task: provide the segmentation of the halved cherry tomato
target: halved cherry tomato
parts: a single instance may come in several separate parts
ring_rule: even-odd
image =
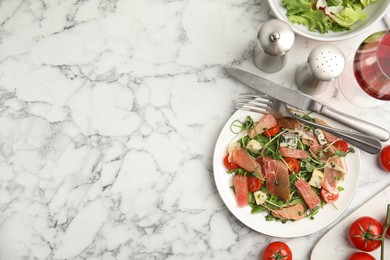
[[[277,241],[270,243],[265,249],[262,254],[262,260],[277,260],[281,259],[286,260],[291,260],[293,259],[292,252],[288,245],[283,242]]]
[[[285,157],[284,159],[287,164],[289,168],[290,172],[296,173],[299,172],[300,168],[300,167],[299,163],[297,159],[292,157]]]
[[[334,149],[340,150],[344,152],[347,152],[348,150],[348,143],[346,141],[340,140],[338,140],[332,145],[336,148]]]
[[[386,146],[381,150],[379,157],[379,161],[382,168],[386,171],[390,172],[390,145]]]
[[[355,253],[350,256],[349,256],[348,260],[375,260],[375,258],[369,254],[364,252],[357,252]]]
[[[270,137],[274,136],[280,132],[280,128],[279,125],[275,125],[274,127],[268,129],[264,132],[263,133],[266,137]]]
[[[335,194],[328,191],[322,188],[320,194],[321,192],[321,196],[323,200],[327,203],[332,203],[338,200],[339,196],[339,194]]]
[[[228,153],[224,158],[224,163],[225,167],[229,170],[233,170],[238,168],[240,167],[236,164],[232,162],[228,162],[230,161],[228,159],[229,155]]]
[[[383,231],[383,227],[381,223],[372,217],[365,216],[357,219],[351,224],[348,230],[348,237],[351,244],[356,248],[363,251],[370,252],[380,247],[381,241],[377,239],[381,237]]]
[[[251,192],[255,192],[261,189],[262,185],[262,181],[258,178],[254,176],[250,176],[249,178],[248,176],[248,190]]]

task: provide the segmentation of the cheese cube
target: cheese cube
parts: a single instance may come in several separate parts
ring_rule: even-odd
[[[257,141],[253,139],[251,140],[250,140],[246,146],[246,148],[255,153],[258,153],[262,147],[260,143]]]
[[[255,200],[257,205],[261,205],[262,204],[266,201],[267,197],[267,194],[264,192],[260,190],[258,191],[257,191],[253,193],[254,195]]]
[[[327,143],[327,141],[325,137],[324,132],[320,129],[314,129],[314,133],[316,136],[320,144],[323,145]]]
[[[286,147],[296,149],[298,145],[298,136],[293,133],[287,132],[281,135],[280,143],[280,147]]]
[[[310,185],[317,188],[321,188],[321,185],[324,178],[324,174],[319,170],[318,169],[314,169],[312,176],[309,182]]]

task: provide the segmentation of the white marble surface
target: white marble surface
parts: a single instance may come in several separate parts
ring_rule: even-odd
[[[2,0],[0,6],[0,259],[256,259],[268,242],[279,239],[257,233],[243,225],[228,211],[217,192],[213,177],[213,149],[220,130],[233,111],[232,100],[247,89],[226,76],[220,65],[232,65],[246,68],[288,87],[294,87],[293,74],[297,66],[305,60],[310,50],[320,43],[297,37],[288,65],[277,74],[268,75],[255,70],[252,63],[252,52],[257,31],[263,22],[270,18],[268,4],[263,0],[87,0],[83,1],[41,0]],[[363,153],[359,189],[346,215],[390,183],[390,176],[377,166],[377,157]],[[322,96],[334,106],[390,129],[390,109],[388,105],[375,109],[359,109],[345,102],[342,97],[331,98],[332,90]],[[312,248],[325,231],[301,238],[283,239],[294,250],[294,259],[308,259]],[[368,33],[350,40],[336,43],[348,56]],[[382,21],[371,28],[371,32],[384,28]]]

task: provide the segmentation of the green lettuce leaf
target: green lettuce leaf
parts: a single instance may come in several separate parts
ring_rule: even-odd
[[[322,34],[327,32],[330,30],[330,26],[331,22],[329,19],[329,17],[324,14],[321,10],[314,10],[316,11],[312,11],[302,14],[302,17],[307,18],[309,21],[309,30],[312,31],[318,30]]]
[[[356,22],[360,20],[364,20],[367,16],[364,12],[360,7],[355,6],[355,9],[354,9],[350,7],[346,7],[338,14],[331,14],[329,15],[333,21],[344,27],[349,28]]]
[[[295,15],[290,15],[292,16],[288,16],[288,20],[292,22],[292,23],[306,25],[309,23],[309,19],[306,18],[301,16]]]
[[[350,28],[344,27],[335,22],[332,22],[332,23],[330,27],[332,31],[337,32],[347,31],[351,29]]]
[[[283,0],[283,5],[287,10],[287,16],[300,14],[302,13],[309,12],[311,8],[312,4],[310,0]]]
[[[376,0],[360,0],[360,1],[363,6],[364,7],[368,6],[370,4],[376,2]]]
[[[349,7],[354,8],[352,7],[358,6],[363,7],[362,2],[361,4],[360,0],[343,0],[343,6],[345,7]]]
[[[341,6],[343,3],[343,1],[341,0],[328,0],[327,2],[328,6]]]

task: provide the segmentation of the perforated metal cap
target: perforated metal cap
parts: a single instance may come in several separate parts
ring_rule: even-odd
[[[320,80],[324,81],[328,81],[337,78],[341,75],[344,70],[345,66],[345,58],[341,50],[335,46],[330,44],[326,44],[317,47],[313,49],[309,55],[307,63],[308,63],[308,67],[312,75]]]

